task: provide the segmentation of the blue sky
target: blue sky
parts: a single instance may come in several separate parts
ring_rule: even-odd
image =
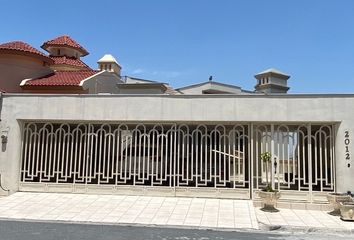
[[[0,43],[15,40],[22,40],[37,48],[45,41],[63,34],[69,34],[91,53],[82,59],[92,67],[96,68],[96,62],[104,53],[112,53],[123,66],[122,74],[167,82],[176,87],[207,81],[210,74],[217,81],[240,86],[245,89],[252,90],[255,84],[254,74],[271,67],[278,69],[290,75],[289,85],[291,93],[354,93],[354,0],[348,0],[215,0],[161,0],[91,1],[77,0],[45,1],[39,0],[33,1],[0,0]]]

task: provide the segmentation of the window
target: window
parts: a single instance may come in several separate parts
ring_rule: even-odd
[[[57,55],[60,55],[61,52],[60,49],[57,49]]]

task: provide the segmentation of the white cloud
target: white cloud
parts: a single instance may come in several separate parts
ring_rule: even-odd
[[[131,72],[134,74],[139,74],[144,72],[144,70],[140,68],[136,68],[138,69],[135,69]]]
[[[165,78],[175,78],[181,75],[182,73],[178,71],[153,71],[152,74],[153,75]]]

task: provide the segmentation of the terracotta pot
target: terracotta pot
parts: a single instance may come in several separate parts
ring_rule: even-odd
[[[351,202],[340,202],[340,211],[341,219],[347,221],[354,221],[354,201],[349,201]]]
[[[267,211],[278,211],[275,207],[276,204],[281,195],[280,192],[276,191],[274,192],[260,191],[258,194],[260,198],[261,198],[264,205],[264,206],[262,209],[262,210]]]
[[[352,201],[352,200],[351,196],[346,193],[328,193],[327,195],[327,199],[331,205],[332,205],[334,209],[331,213],[331,214],[335,215],[339,215],[340,213],[340,203],[343,202],[348,202]]]

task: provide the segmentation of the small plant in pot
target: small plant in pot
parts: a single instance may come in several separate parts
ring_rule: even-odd
[[[332,205],[334,210],[331,212],[328,213],[331,215],[337,216],[341,213],[340,209],[343,204],[340,203],[349,202],[353,202],[353,199],[352,199],[350,194],[346,193],[342,193],[334,192],[332,193],[328,193],[327,195],[327,199],[331,205]]]
[[[340,215],[341,220],[346,221],[350,221],[354,222],[354,202],[352,199],[351,201],[345,202],[340,202]]]
[[[269,169],[270,171],[271,167],[271,162],[272,154],[269,152],[263,152],[261,155],[261,161],[265,163],[266,179],[266,186],[263,190],[259,191],[259,194],[258,194],[262,201],[264,206],[261,210],[269,212],[276,212],[280,211],[276,209],[275,206],[277,202],[280,197],[280,192],[276,190],[273,189],[272,185],[272,175],[267,173]]]

